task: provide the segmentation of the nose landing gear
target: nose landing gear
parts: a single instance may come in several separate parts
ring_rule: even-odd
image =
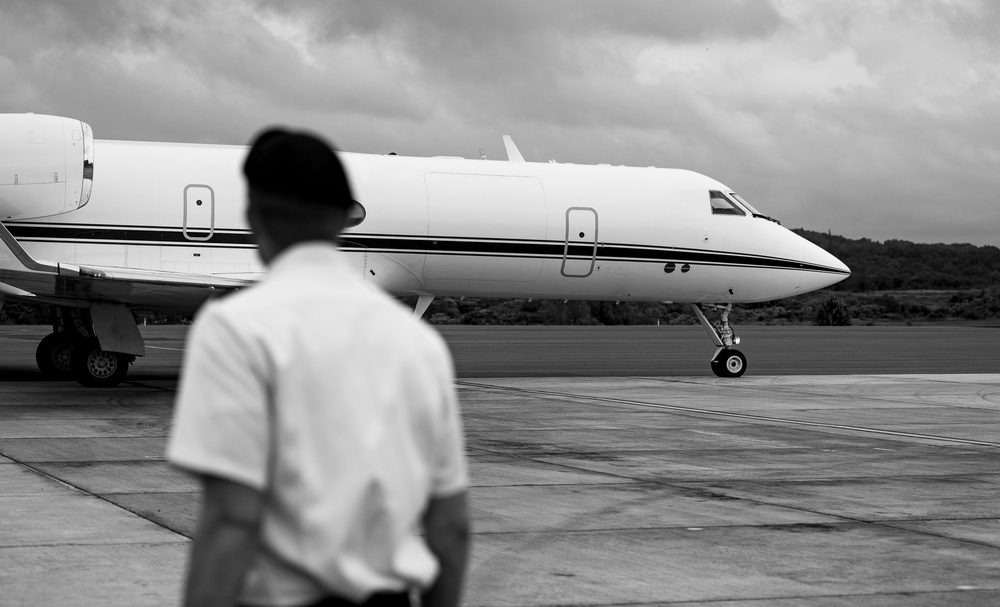
[[[721,311],[719,322],[712,324],[706,316],[701,304],[690,304],[693,310],[717,347],[716,351],[711,361],[711,369],[718,377],[731,378],[741,377],[747,370],[747,360],[744,354],[733,347],[741,342],[735,334],[728,321],[728,316],[732,308],[732,304],[706,306]]]

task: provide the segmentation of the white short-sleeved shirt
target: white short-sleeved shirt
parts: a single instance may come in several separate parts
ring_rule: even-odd
[[[467,474],[450,354],[439,335],[386,295],[367,286],[331,244],[311,243],[297,245],[277,256],[263,282],[247,290],[206,305],[190,333],[167,458],[180,468],[241,483],[267,494],[260,549],[249,571],[241,599],[243,603],[286,605],[307,603],[333,593],[359,602],[372,593],[428,586],[437,577],[438,563],[419,534],[419,521],[431,497],[446,497],[466,490]]]

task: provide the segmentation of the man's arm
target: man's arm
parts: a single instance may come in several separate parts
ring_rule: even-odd
[[[428,546],[438,559],[440,564],[440,573],[433,586],[424,593],[422,599],[422,607],[456,607],[460,600],[470,540],[470,530],[467,501],[467,493],[463,492],[446,498],[432,499],[423,518],[423,522]]]
[[[189,607],[236,605],[245,572],[255,552],[265,499],[260,492],[247,486],[217,477],[202,476],[204,490],[202,508],[194,543],[189,559],[184,606]]]

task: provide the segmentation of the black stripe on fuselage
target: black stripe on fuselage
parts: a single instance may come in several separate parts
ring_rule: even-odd
[[[594,244],[572,244],[556,241],[410,236],[345,233],[340,241],[343,250],[363,250],[380,253],[404,253],[458,256],[487,256],[517,258],[561,258],[589,259],[595,256]],[[162,246],[180,246],[226,248],[253,248],[248,230],[215,230],[208,240],[198,240],[210,234],[203,230],[189,230],[187,235],[179,228],[132,226],[56,224],[25,224],[11,222],[5,225],[16,239],[26,242]],[[712,251],[667,247],[642,246],[617,243],[603,243],[596,248],[596,259],[600,261],[694,264],[800,270],[823,273],[846,274],[839,269],[792,260],[732,252]]]
[[[187,236],[180,228],[169,229],[140,226],[114,226],[63,224],[21,224],[12,222],[5,224],[15,239],[27,242],[67,242],[93,244],[137,245],[254,247],[249,232],[244,230],[217,230],[212,233],[208,230],[190,229]],[[198,240],[211,235],[208,240]]]

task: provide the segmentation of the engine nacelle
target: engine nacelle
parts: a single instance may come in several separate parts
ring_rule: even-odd
[[[0,114],[0,220],[13,219],[30,219],[69,212],[85,205],[89,200],[93,181],[94,155],[92,130],[89,125],[78,120],[48,115],[28,114]]]

